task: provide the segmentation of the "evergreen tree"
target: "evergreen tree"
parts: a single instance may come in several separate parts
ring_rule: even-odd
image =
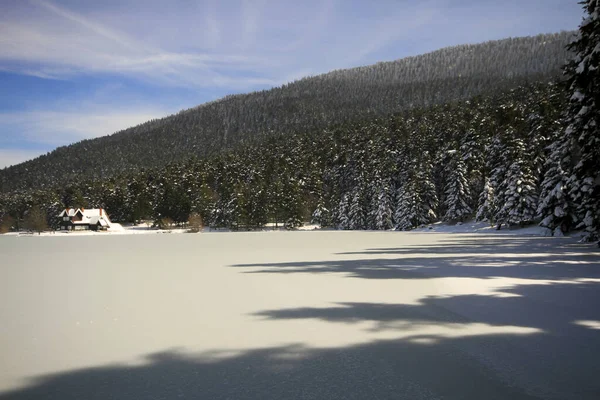
[[[542,182],[537,212],[540,219],[541,219],[540,226],[548,228],[553,235],[560,236],[570,230],[575,218],[573,214],[571,201],[569,197],[567,184],[569,176],[566,170],[570,162],[569,151],[568,147],[570,142],[570,138],[566,137],[558,138],[549,146],[550,154],[546,162],[545,169],[544,178]]]
[[[338,229],[346,230],[351,229],[351,223],[349,215],[349,197],[347,193],[342,195],[340,200],[336,217]]]
[[[332,224],[331,219],[330,211],[325,207],[323,199],[319,199],[316,207],[312,214],[311,221],[312,224],[316,224],[322,227],[328,227]]]
[[[413,220],[414,211],[414,198],[404,185],[403,185],[398,188],[396,198],[396,206],[394,215],[395,227],[396,230],[409,230],[415,227]]]
[[[374,213],[374,228],[378,230],[387,230],[393,228],[393,212],[390,185],[388,181],[380,183],[376,194],[373,198],[374,202],[372,209]]]
[[[199,214],[203,221],[212,221],[213,219],[212,211],[215,209],[216,198],[217,198],[216,194],[210,187],[207,183],[202,183],[199,188],[198,191],[193,198],[191,205],[192,210],[196,213]]]
[[[295,179],[291,179],[285,186],[284,193],[282,197],[282,206],[284,225],[285,229],[293,229],[302,226],[303,222],[303,209],[301,191],[300,182]]]
[[[506,187],[505,196],[505,202],[500,212],[503,219],[498,221],[510,225],[521,225],[532,222],[536,216],[537,204],[537,196],[535,184],[535,180],[531,171],[524,160],[517,160],[511,164],[507,173],[505,187]]]
[[[364,202],[363,198],[364,194],[361,186],[355,187],[351,196],[349,208],[348,212],[349,222],[349,229],[358,230],[367,229],[367,213]]]
[[[504,181],[500,187],[504,190],[503,203],[496,219],[499,224],[505,223],[509,225],[522,225],[533,221],[537,213],[537,196],[536,180],[532,172],[531,165],[531,161],[526,158],[525,145],[521,139],[514,138],[509,145],[509,158],[512,162],[509,167],[505,175]]]
[[[470,194],[470,188],[466,177],[467,173],[466,166],[461,156],[456,152],[454,156],[454,162],[450,164],[451,171],[445,190],[446,197],[444,202],[446,207],[446,212],[443,219],[446,221],[463,221],[471,215],[473,209],[469,206]]]
[[[468,205],[473,209],[478,208],[478,199],[477,194],[483,191],[486,180],[484,174],[485,165],[484,158],[484,152],[486,137],[475,128],[468,130],[467,134],[463,140],[460,148],[460,152],[463,156],[466,168],[466,176],[471,197],[468,201]]]
[[[417,175],[417,191],[419,198],[419,206],[420,208],[416,226],[433,222],[437,219],[438,197],[432,175],[433,167],[430,161],[429,154],[425,153]]]
[[[492,139],[486,151],[488,159],[488,167],[491,172],[488,183],[493,193],[493,202],[492,207],[487,208],[494,211],[493,218],[488,220],[493,221],[498,224],[498,229],[500,229],[502,223],[506,218],[503,212],[507,210],[503,209],[505,204],[506,180],[505,181],[508,165],[508,161],[506,156],[507,150],[505,145],[497,134]],[[512,128],[509,128],[506,136],[514,135]]]
[[[492,186],[489,177],[485,182],[484,187],[480,195],[479,200],[479,207],[476,214],[476,221],[489,221],[492,226],[494,223],[494,217],[496,213],[494,197],[494,190]]]
[[[428,154],[424,153],[419,161],[413,160],[412,170],[407,175],[407,179],[400,188],[397,195],[397,204],[395,213],[396,229],[405,230],[415,228],[423,224],[427,224],[433,222],[437,217],[435,210],[438,205],[436,189],[431,176],[432,168],[428,158]]]
[[[571,93],[570,102],[568,110],[568,126],[565,133],[572,139],[573,147],[572,151],[575,164],[569,183],[570,188],[569,192],[576,207],[576,211],[581,222],[580,227],[585,228],[586,234],[585,239],[589,241],[596,241],[600,244],[600,85],[600,0],[583,0],[582,4],[587,16],[580,26],[577,38],[568,46],[574,53],[574,57],[567,65],[565,69]]]
[[[148,196],[148,188],[142,180],[134,178],[128,183],[125,198],[126,218],[129,221],[135,223],[147,218],[152,214],[152,207],[149,194]],[[139,178],[143,178],[143,175]]]
[[[167,184],[165,189],[161,197],[157,203],[157,214],[158,220],[166,218],[172,220],[177,223],[183,223],[188,221],[191,208],[191,204],[186,193],[181,190],[181,189],[170,184]]]
[[[211,215],[210,226],[216,228],[230,228],[232,225],[233,216],[236,212],[235,208],[237,205],[236,199],[229,199],[219,198],[215,204],[214,208],[210,212]]]

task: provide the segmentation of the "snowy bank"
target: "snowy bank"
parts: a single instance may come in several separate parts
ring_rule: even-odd
[[[517,235],[536,236],[543,237],[552,236],[550,231],[546,228],[536,225],[532,225],[524,227],[507,227],[504,224],[500,230],[496,230],[496,225],[492,226],[487,222],[466,221],[461,223],[451,224],[440,222],[421,227],[417,229],[413,230],[413,232],[426,232],[449,233],[458,233],[462,234],[471,233],[479,233],[505,235]],[[579,231],[572,232],[567,236],[576,237],[581,236]]]

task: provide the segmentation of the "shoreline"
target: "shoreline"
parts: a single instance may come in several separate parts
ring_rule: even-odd
[[[8,232],[0,236],[13,237],[68,237],[91,236],[134,235],[198,233],[205,234],[209,233],[254,232],[284,232],[307,231],[329,231],[354,232],[350,230],[339,230],[331,228],[321,228],[317,225],[309,224],[292,230],[288,230],[282,227],[275,228],[274,224],[269,224],[261,229],[253,230],[242,230],[236,231],[229,229],[210,228],[206,227],[197,232],[188,232],[189,228],[176,227],[171,229],[164,229],[152,228],[149,224],[129,225],[123,226],[114,222],[114,228],[104,231],[65,231],[61,230],[40,232]],[[408,231],[384,230],[361,230],[355,232],[398,232],[429,233],[486,234],[502,236],[520,235],[538,237],[553,237],[548,229],[535,225],[523,227],[504,227],[500,230],[486,222],[467,221],[463,223],[451,224],[439,222]],[[580,238],[581,231],[573,231],[563,237]]]

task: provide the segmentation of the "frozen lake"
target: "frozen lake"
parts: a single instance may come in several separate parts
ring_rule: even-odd
[[[225,399],[599,399],[600,389],[600,251],[567,238],[543,238],[481,234],[316,231],[312,232],[279,232],[50,237],[0,237],[0,399],[163,399],[186,398]]]

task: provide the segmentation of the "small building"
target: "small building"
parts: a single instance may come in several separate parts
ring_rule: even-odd
[[[106,211],[101,208],[97,209],[71,208],[67,208],[58,215],[60,219],[60,230],[106,230],[111,227],[111,222]]]

